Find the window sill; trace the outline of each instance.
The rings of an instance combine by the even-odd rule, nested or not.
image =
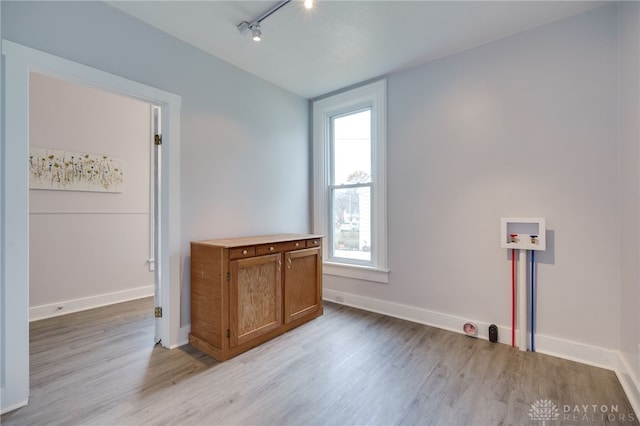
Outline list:
[[[371,267],[329,262],[323,262],[323,274],[351,278],[382,283],[388,283],[388,279],[390,271],[387,269],[383,269]]]

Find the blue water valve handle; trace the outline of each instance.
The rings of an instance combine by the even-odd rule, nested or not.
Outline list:
[[[531,241],[532,244],[536,244],[537,241],[536,240],[538,236],[539,235],[530,235]]]

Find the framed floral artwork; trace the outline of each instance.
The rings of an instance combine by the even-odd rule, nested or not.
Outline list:
[[[123,160],[105,155],[67,151],[31,146],[29,156],[30,188],[34,189],[80,191],[105,192],[119,193],[123,191],[124,179]]]

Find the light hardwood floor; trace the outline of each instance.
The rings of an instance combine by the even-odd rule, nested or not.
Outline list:
[[[152,299],[144,299],[31,323],[31,396],[29,405],[2,416],[1,425],[375,425],[494,425],[519,424],[542,425],[542,420],[530,417],[530,406],[540,400],[549,400],[558,410],[559,418],[546,421],[546,426],[576,424],[639,424],[613,372],[535,353],[531,353],[442,330],[325,302],[325,315],[222,364],[188,346],[169,351],[153,344]],[[616,409],[615,420],[603,412],[603,405],[609,411]],[[571,407],[571,413],[565,414],[565,406]]]

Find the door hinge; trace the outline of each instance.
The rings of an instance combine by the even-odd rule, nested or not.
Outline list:
[[[154,314],[155,314],[155,318],[161,318],[162,316],[162,307],[155,307]]]
[[[226,279],[229,283],[231,276],[230,272],[227,272],[226,277]]]
[[[162,145],[162,135],[157,134],[155,135],[154,136],[154,141],[155,145]]]
[[[227,329],[227,338],[230,338],[231,332],[230,334],[230,329]]]

